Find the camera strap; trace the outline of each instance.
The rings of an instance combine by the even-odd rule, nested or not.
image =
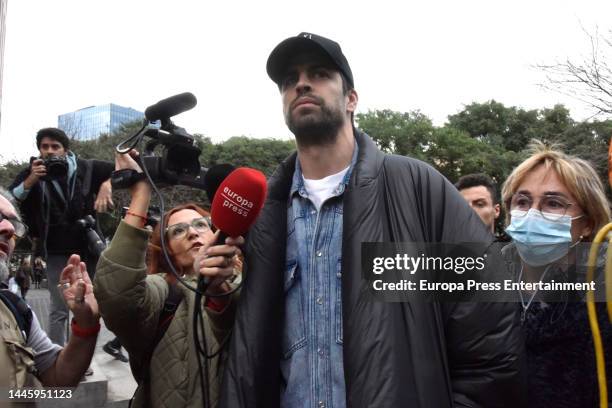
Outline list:
[[[85,175],[81,186],[82,196],[87,197],[91,189],[92,179],[93,168],[93,164],[91,160],[81,160],[80,164],[85,167]]]
[[[55,190],[58,194],[64,204],[64,207],[67,207],[67,202],[66,198],[64,194],[64,190],[63,190],[61,185],[60,184],[57,180],[51,180],[51,184],[52,184]]]

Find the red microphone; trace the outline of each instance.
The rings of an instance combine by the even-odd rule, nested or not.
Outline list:
[[[216,191],[211,205],[211,219],[214,226],[227,236],[236,237],[245,234],[256,219],[263,206],[267,191],[267,184],[265,175],[258,170],[242,167],[233,171],[225,178]],[[221,243],[225,241],[224,237]]]
[[[223,180],[216,190],[211,207],[211,221],[216,228],[221,231],[216,244],[224,244],[227,236],[236,237],[245,234],[256,219],[263,206],[267,191],[267,183],[265,175],[258,170],[244,167],[234,170]],[[210,281],[209,277],[204,278],[200,276],[197,287],[204,292]]]

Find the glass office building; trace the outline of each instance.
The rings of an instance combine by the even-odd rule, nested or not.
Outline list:
[[[144,118],[144,114],[134,109],[112,104],[93,106],[81,109],[77,111],[64,114],[58,116],[58,127],[66,132],[69,137],[79,140],[89,140],[98,138],[102,134],[111,134],[119,129],[123,124],[135,121],[142,121]]]

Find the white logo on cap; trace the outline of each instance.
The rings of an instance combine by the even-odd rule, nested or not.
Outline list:
[[[304,36],[303,37],[310,39],[312,39],[311,36],[312,38],[312,34],[306,33],[302,35]]]

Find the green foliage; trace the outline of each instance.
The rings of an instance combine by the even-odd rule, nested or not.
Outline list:
[[[204,162],[212,164],[230,163],[237,167],[245,166],[257,169],[270,176],[278,165],[292,152],[295,150],[295,144],[293,140],[289,141],[278,140],[269,138],[263,139],[257,139],[242,136],[238,137],[233,137],[219,144],[211,146],[210,159]]]
[[[532,139],[538,139],[546,142],[560,144],[565,152],[591,161],[604,183],[607,179],[607,148],[612,132],[612,120],[602,121],[576,122],[572,119],[568,110],[563,105],[537,110],[526,110],[515,107],[507,107],[497,101],[492,100],[484,103],[470,103],[461,112],[449,116],[446,125],[439,127],[433,126],[431,120],[419,112],[402,113],[388,110],[372,111],[357,115],[359,127],[371,136],[382,149],[387,152],[415,157],[430,163],[454,183],[461,175],[478,172],[486,173],[501,185],[516,165],[525,158],[527,147]]]
[[[456,182],[462,175],[473,173],[486,173],[498,182],[504,179],[509,172],[518,162],[518,155],[511,151],[505,151],[497,145],[489,144],[480,140],[470,137],[466,132],[448,126],[435,129],[433,140],[427,152],[427,160],[452,182]]]
[[[448,116],[448,126],[467,132],[472,137],[489,143],[502,146],[504,150],[511,150],[519,153],[535,135],[532,131],[534,124],[538,122],[538,111],[527,111],[513,107],[507,108],[501,103],[492,100],[484,103],[474,103],[467,105],[460,113]]]
[[[427,159],[424,152],[431,141],[434,129],[432,122],[427,116],[417,111],[405,113],[388,110],[376,110],[361,114],[356,114],[356,120],[360,128],[370,135],[383,151],[396,154],[409,156],[423,160]]]
[[[28,161],[21,162],[14,160],[12,160],[0,166],[0,186],[7,188],[11,184],[18,174],[21,171],[28,165]]]

